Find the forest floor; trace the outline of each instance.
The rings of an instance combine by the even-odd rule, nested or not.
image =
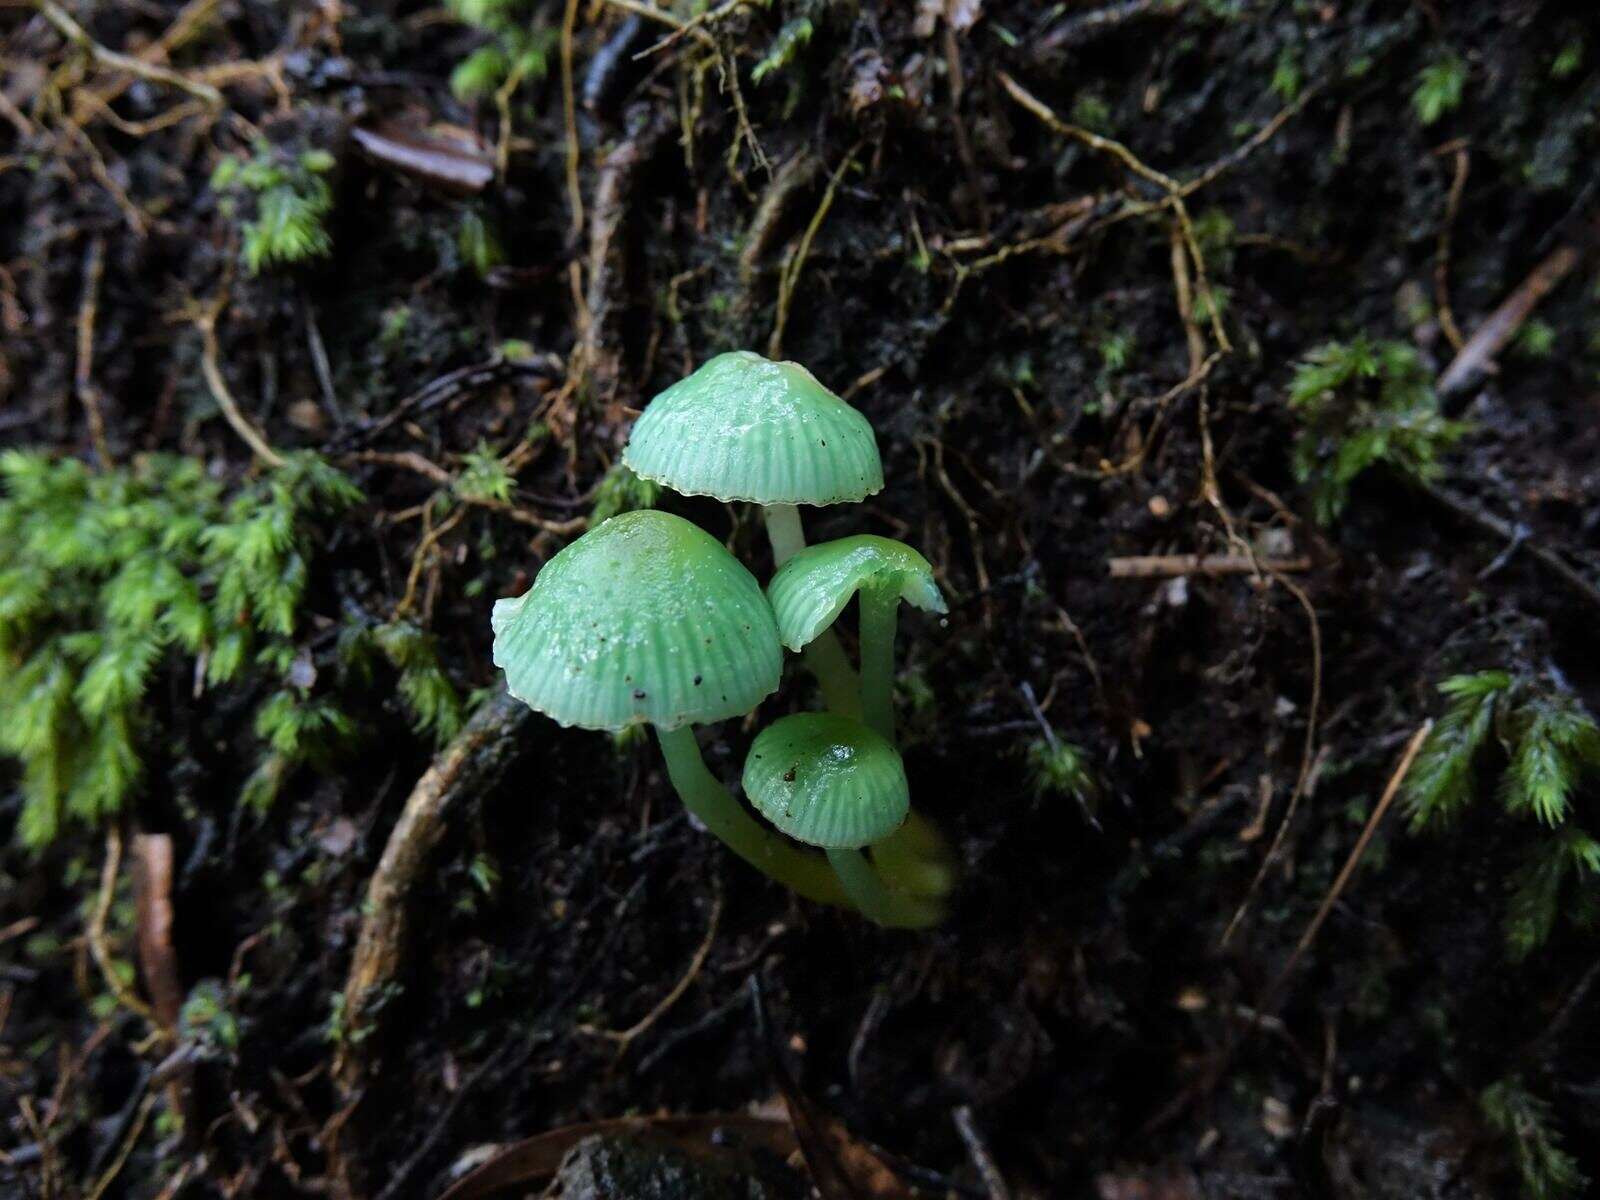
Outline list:
[[[1559,1197],[1600,1176],[1600,972],[1593,774],[1546,824],[1516,814],[1516,746],[1465,755],[1457,820],[1415,832],[1417,748],[1449,677],[1492,671],[1565,713],[1600,712],[1599,20],[1586,0],[1201,0],[691,3],[483,0],[424,3],[43,0],[0,7],[0,443],[43,453],[0,471],[0,824],[19,833],[0,853],[0,1194],[36,1197],[437,1196],[496,1145],[621,1116],[703,1151],[720,1113],[801,1154],[822,1196]],[[872,420],[888,485],[864,505],[808,512],[814,539],[865,530],[907,539],[932,560],[952,612],[902,621],[902,718],[914,803],[949,833],[963,872],[949,921],[928,933],[889,932],[797,900],[733,859],[680,812],[651,741],[566,730],[496,700],[487,612],[596,515],[652,499],[614,468],[632,419],[655,393],[722,349],[798,359]],[[166,561],[200,605],[189,633],[163,601],[127,663],[105,649],[138,624],[116,602]],[[663,495],[766,573],[765,541],[750,512]],[[1309,357],[1331,342],[1382,359],[1292,405]],[[418,779],[442,817],[379,866]],[[705,740],[711,767],[731,780],[753,727],[730,721]],[[1313,427],[1339,390],[1371,423]],[[761,717],[808,699],[800,678]]]

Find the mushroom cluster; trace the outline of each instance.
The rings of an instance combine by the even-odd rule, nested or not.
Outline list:
[[[493,605],[494,655],[512,695],[563,724],[613,732],[639,723],[655,727],[672,785],[689,811],[738,856],[804,897],[852,908],[884,926],[919,928],[938,923],[955,881],[952,854],[938,830],[911,809],[904,765],[896,747],[893,705],[894,647],[899,602],[942,614],[946,609],[928,561],[908,545],[867,534],[807,547],[798,506],[858,502],[883,488],[882,465],[870,423],[798,364],[735,351],[719,355],[654,398],[635,425],[622,459],[636,474],[680,493],[760,505],[777,569],[765,592],[747,568],[706,532],[680,517],[652,509],[622,514],[599,525],[549,559],[526,594]],[[786,716],[757,734],[744,767],[743,788],[760,821],[706,768],[692,727],[747,714],[780,687],[784,647],[801,652],[829,711]],[[853,597],[859,597],[860,671],[853,667],[832,627]]]

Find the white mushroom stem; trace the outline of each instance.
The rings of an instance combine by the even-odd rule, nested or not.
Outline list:
[[[851,900],[838,877],[820,857],[806,851],[754,820],[706,766],[691,726],[668,731],[656,727],[671,782],[686,808],[733,852],[760,871],[804,897],[822,903],[850,906]]]
[[[767,530],[774,556],[775,566],[781,566],[807,545],[798,506],[793,504],[762,505]]]
[[[804,648],[802,656],[807,668],[817,681],[828,709],[839,714],[859,718],[862,711],[860,682],[834,632],[829,628]],[[792,504],[762,505],[763,513],[776,567],[780,567],[807,545],[798,507]]]

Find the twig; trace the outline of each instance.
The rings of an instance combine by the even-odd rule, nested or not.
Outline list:
[[[686,35],[695,34],[710,40],[710,35],[703,30],[703,26],[717,23],[744,6],[760,2],[760,0],[726,0],[722,5],[701,12],[687,21],[674,20],[666,22],[675,26],[674,31],[654,44],[634,56],[636,60],[648,57],[674,44]]]
[[[152,1000],[152,1010],[161,1027],[171,1035],[176,1033],[184,996],[172,939],[174,912],[172,899],[173,843],[169,834],[140,834],[135,835],[132,843],[135,881],[139,961],[147,992]]]
[[[577,1031],[619,1043],[617,1054],[619,1059],[625,1054],[633,1041],[648,1030],[681,999],[701,971],[715,940],[722,908],[722,898],[720,893],[714,897],[705,935],[692,957],[687,969],[668,993],[642,1018],[633,1025],[622,1031],[608,1030],[585,1024],[577,1027]]]
[[[584,223],[584,208],[579,173],[581,158],[581,146],[577,130],[573,64],[573,42],[579,4],[577,0],[566,0],[560,34],[561,83],[566,142],[565,152],[565,175],[570,213],[570,238],[575,247],[581,235]]]
[[[175,87],[218,107],[223,104],[223,97],[216,88],[159,65],[109,49],[94,41],[87,31],[53,0],[34,0],[34,5],[41,14],[69,42],[87,53],[103,66],[128,73],[153,82]]]
[[[815,237],[833,204],[839,183],[854,162],[857,147],[853,147],[831,176],[818,207],[784,269],[780,282],[774,326],[768,342],[767,357],[774,359],[782,358],[782,341],[794,294]]]
[[[1047,718],[1030,682],[1025,680],[1019,684],[1019,690],[1035,722],[1042,732],[1048,746],[1053,753],[1059,753],[1062,749],[1062,744],[1053,726]],[[1090,805],[1084,788],[1075,787],[1070,790],[1087,824],[1097,833],[1104,833],[1103,828]]]
[[[1162,206],[1171,208],[1194,268],[1196,289],[1208,308],[1212,335],[1222,352],[1232,352],[1231,344],[1221,323],[1219,307],[1212,298],[1203,257],[1184,198],[1244,157],[1261,142],[1247,143],[1237,159],[1226,159],[1206,175],[1188,185],[1181,184],[1170,176],[1144,163],[1123,144],[1062,120],[1044,103],[1021,86],[1008,73],[1000,71],[997,78],[1010,97],[1057,134],[1075,139],[1095,150],[1111,155],[1135,174],[1158,187],[1166,195]],[[1280,123],[1269,127],[1275,133]]]
[[[94,343],[98,302],[104,265],[105,238],[98,236],[91,241],[84,263],[82,292],[77,325],[77,353],[74,375],[75,393],[84,408],[96,454],[103,469],[114,465],[108,441],[100,391],[93,381]]]
[[[154,1094],[145,1096],[138,1109],[134,1120],[118,1150],[116,1157],[106,1169],[87,1196],[86,1200],[101,1200],[121,1172],[143,1132],[151,1112],[158,1100]]]
[[[1420,481],[1405,475],[1404,480],[1439,507],[1461,520],[1507,543],[1531,556],[1593,607],[1600,611],[1600,588],[1551,550],[1530,541],[1522,528],[1487,511],[1465,498],[1441,486]]]
[[[1305,88],[1297,98],[1278,113],[1258,131],[1238,147],[1205,169],[1196,177],[1184,183],[1180,189],[1183,195],[1187,196],[1210,184],[1223,174],[1241,164],[1258,149],[1269,141],[1321,91],[1322,83],[1316,83]]]
[[[1454,175],[1438,237],[1434,272],[1435,296],[1440,328],[1458,354],[1463,348],[1464,339],[1454,317],[1449,291],[1449,268],[1452,237],[1470,167],[1470,157],[1463,138],[1434,153],[1443,153],[1447,148],[1454,152]]]
[[[309,300],[303,300],[303,310],[306,321],[308,343],[315,375],[322,393],[326,409],[335,422],[343,425],[344,417],[334,386],[330,362],[313,307]]]
[[[458,368],[434,379],[400,401],[383,417],[324,446],[323,453],[333,454],[371,442],[401,421],[423,415],[441,406],[497,383],[524,376],[547,377],[562,371],[561,361],[552,355],[536,355],[526,359],[494,358],[485,362]]]
[[[1578,265],[1580,254],[1575,246],[1568,244],[1558,247],[1548,255],[1504,302],[1480,325],[1439,378],[1436,389],[1440,397],[1447,397],[1468,388],[1483,374],[1492,370],[1491,361],[1516,333],[1542,299]]]
[[[1417,755],[1434,724],[1429,719],[1414,733],[1407,745],[1398,764],[1350,854],[1286,963],[1255,1007],[1258,1013],[1268,1017],[1273,1013],[1284,986],[1315,939],[1332,908],[1344,891],[1378,827],[1392,804]]]
[[[1276,863],[1294,821],[1300,803],[1309,787],[1315,761],[1315,742],[1321,703],[1322,679],[1322,646],[1320,626],[1314,607],[1304,590],[1280,573],[1273,571],[1271,576],[1295,597],[1306,613],[1309,626],[1313,664],[1313,674],[1306,730],[1300,766],[1286,809],[1271,843],[1246,894],[1222,935],[1221,945],[1226,948],[1246,916],[1269,871]]]
[[[1266,572],[1299,572],[1309,570],[1312,563],[1308,557],[1268,558],[1239,554],[1204,555],[1200,554],[1162,555],[1114,557],[1108,560],[1108,573],[1111,578],[1162,578],[1190,575],[1214,576]]]
[[[285,460],[271,446],[242,413],[235,401],[220,367],[220,347],[216,332],[216,323],[226,303],[226,283],[224,289],[210,305],[202,309],[193,319],[202,336],[202,372],[215,402],[232,428],[262,461],[273,467],[281,467]]]
[[[454,808],[489,787],[509,762],[533,711],[503,691],[483,704],[413,786],[366,890],[361,926],[343,992],[346,1027],[353,1035],[370,1033],[377,1016],[374,1003],[396,976],[404,952],[407,927],[407,903]],[[335,1066],[336,1077],[348,1087],[355,1083],[362,1069],[356,1052],[374,1043],[370,1036],[350,1036],[341,1047]]]
[[[86,928],[86,937],[91,954],[100,970],[106,986],[120,1005],[153,1024],[157,1023],[151,1009],[121,981],[106,942],[105,927],[115,894],[123,847],[121,830],[113,823],[107,830],[105,860],[102,870],[99,891]]]
[[[962,1105],[953,1110],[952,1115],[954,1123],[971,1160],[984,1184],[989,1200],[1010,1200],[1010,1191],[978,1129],[972,1109],[969,1105]]]

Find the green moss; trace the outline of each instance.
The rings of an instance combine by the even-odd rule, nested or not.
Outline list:
[[[788,21],[780,28],[762,58],[753,69],[751,75],[751,81],[759,84],[768,76],[780,73],[792,63],[799,53],[810,41],[814,33],[814,26],[810,19],[802,16]]]
[[[1425,126],[1433,124],[1460,106],[1463,98],[1468,69],[1464,61],[1450,52],[1420,71],[1412,99],[1412,107],[1420,122]]]
[[[590,516],[590,525],[597,525],[619,513],[655,507],[659,499],[661,488],[659,484],[641,478],[619,461],[605,475],[596,489]]]
[[[557,42],[557,30],[536,22],[539,7],[528,0],[447,0],[446,7],[455,18],[484,32],[490,39],[457,65],[451,74],[450,85],[457,98],[467,101],[485,98],[510,85],[511,89],[541,82],[549,72],[549,57]]]
[[[1092,806],[1098,795],[1098,787],[1089,768],[1083,751],[1071,743],[1041,737],[1028,744],[1026,755],[1032,786],[1038,796],[1068,796],[1087,806]]]
[[[253,202],[253,215],[242,221],[244,260],[251,275],[271,267],[292,265],[331,254],[332,240],[324,222],[333,208],[333,193],[326,177],[336,163],[330,153],[319,149],[309,149],[294,155],[261,140],[248,160],[232,156],[222,159],[211,175],[211,187],[220,195],[223,212],[236,215],[241,198]]]
[[[1312,351],[1298,365],[1290,385],[1289,404],[1302,425],[1294,446],[1293,468],[1297,479],[1309,488],[1316,518],[1326,525],[1342,513],[1354,479],[1373,465],[1382,464],[1424,482],[1437,476],[1439,455],[1463,436],[1470,426],[1441,416],[1430,373],[1413,346],[1397,341],[1372,342],[1360,335],[1348,343],[1330,342]]]
[[[1522,1185],[1522,1195],[1530,1200],[1558,1200],[1579,1194],[1589,1182],[1579,1169],[1577,1160],[1561,1148],[1561,1141],[1549,1103],[1533,1094],[1519,1078],[1511,1077],[1500,1081],[1483,1090],[1479,1098],[1480,1110],[1489,1126],[1499,1134],[1512,1154]]]
[[[1451,701],[1426,742],[1406,782],[1406,799],[1413,831],[1452,825],[1478,797],[1480,776],[1498,769],[1497,798],[1506,815],[1519,820],[1534,819],[1545,831],[1529,839],[1522,866],[1511,876],[1504,925],[1508,953],[1520,960],[1548,941],[1563,911],[1577,924],[1589,924],[1600,911],[1600,843],[1573,822],[1573,795],[1583,775],[1600,767],[1600,727],[1569,692],[1546,679],[1488,671],[1449,678],[1439,688]]]
[[[256,729],[275,755],[292,763],[313,754],[319,731],[338,732],[338,718],[316,704],[301,712],[294,641],[313,548],[309,517],[353,504],[360,495],[344,477],[312,456],[299,456],[230,496],[192,460],[152,455],[118,470],[95,474],[78,461],[13,450],[0,456],[0,540],[10,551],[0,582],[0,750],[22,764],[24,805],[17,832],[26,845],[51,842],[66,820],[94,823],[119,810],[143,774],[140,745],[150,720],[144,699],[161,665],[177,656],[194,661],[190,673],[215,686],[235,679],[252,667],[263,667],[284,679],[284,688],[258,711]]]

